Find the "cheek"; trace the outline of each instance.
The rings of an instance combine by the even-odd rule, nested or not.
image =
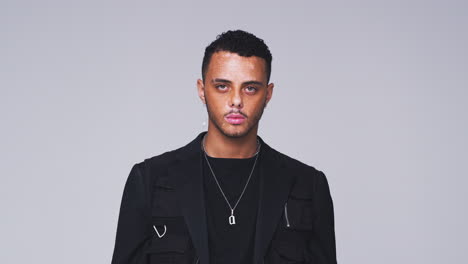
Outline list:
[[[222,112],[226,110],[225,109],[226,102],[220,98],[215,98],[218,100],[214,100],[213,108],[218,112]]]
[[[250,102],[249,103],[250,106],[249,109],[251,112],[259,112],[263,107],[264,109],[265,102],[264,98],[260,98],[260,99],[253,100]]]
[[[225,102],[219,98],[209,98],[207,102],[207,104],[211,113],[215,114],[217,116],[221,114],[223,114],[228,111],[225,106]]]

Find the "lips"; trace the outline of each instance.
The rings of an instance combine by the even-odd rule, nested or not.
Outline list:
[[[240,114],[230,114],[226,116],[225,119],[228,123],[236,125],[236,124],[240,124],[244,122],[246,118],[242,115]]]

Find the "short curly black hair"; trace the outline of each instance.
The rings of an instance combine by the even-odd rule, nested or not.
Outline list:
[[[202,79],[205,80],[206,72],[213,53],[220,51],[226,51],[238,54],[238,55],[246,57],[255,56],[262,58],[266,61],[266,67],[267,81],[270,81],[272,56],[268,47],[263,40],[257,37],[253,34],[242,30],[229,30],[217,36],[217,38],[210,45],[206,47],[202,64]]]

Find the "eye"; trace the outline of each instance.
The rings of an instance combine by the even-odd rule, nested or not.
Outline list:
[[[256,87],[252,86],[247,86],[246,89],[248,92],[252,93],[257,91],[258,89]]]
[[[215,86],[217,88],[215,89],[222,90],[223,91],[227,89],[227,86],[223,84],[220,84]]]

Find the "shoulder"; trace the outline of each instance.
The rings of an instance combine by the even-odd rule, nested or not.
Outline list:
[[[323,172],[315,167],[309,164],[307,164],[295,158],[278,151],[278,150],[273,149],[273,150],[279,158],[286,169],[291,169],[298,173],[302,176],[309,177],[313,177],[318,175],[323,174]]]
[[[178,154],[182,151],[183,147],[167,151],[164,152],[156,155],[145,158],[142,160],[136,163],[134,166],[138,167],[142,172],[149,172],[149,174],[152,174],[156,172],[160,172],[162,170],[166,169],[177,160],[178,156]]]
[[[325,175],[325,173],[314,166],[303,162],[295,158],[278,151],[274,150],[282,162],[284,169],[295,177],[295,189],[300,189],[304,191],[308,190],[308,191],[323,187],[324,185],[328,186],[327,178]]]
[[[174,149],[152,156],[143,159],[133,164],[129,175],[127,179],[127,185],[132,186],[138,186],[132,189],[138,189],[140,193],[145,193],[150,194],[154,187],[157,182],[164,180],[168,174],[167,171],[171,164],[176,161],[177,153],[178,149]],[[148,196],[146,199],[150,199]]]

